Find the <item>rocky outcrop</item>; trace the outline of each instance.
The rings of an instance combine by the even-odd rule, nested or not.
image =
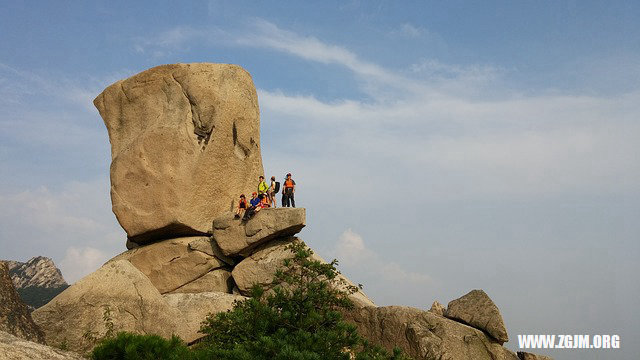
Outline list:
[[[248,257],[235,266],[232,272],[233,278],[241,294],[248,295],[254,284],[258,284],[266,287],[273,281],[273,276],[277,269],[282,268],[284,259],[293,257],[292,252],[286,248],[293,241],[300,241],[296,237],[280,239],[265,244],[259,247]],[[357,306],[376,306],[361,290],[350,297]],[[355,285],[342,275],[339,275],[338,280],[343,282],[343,289]],[[313,258],[326,263],[326,261],[314,253]]]
[[[227,213],[217,218],[213,222],[213,237],[225,255],[230,256],[239,254],[246,257],[252,249],[273,239],[292,236],[300,232],[305,225],[306,219],[305,208],[278,208],[276,209],[263,209],[250,219],[247,222],[235,217],[233,213]]]
[[[69,349],[85,353],[95,345],[96,339],[106,335],[110,321],[115,331],[129,331],[142,334],[157,334],[168,338],[173,334],[185,334],[185,327],[181,321],[182,313],[168,304],[146,276],[128,261],[118,260],[107,263],[95,272],[75,283],[47,304],[32,313],[34,321],[44,330],[47,344],[52,345],[67,344]]]
[[[367,307],[356,309],[345,314],[347,320],[355,324],[360,334],[373,343],[381,346],[390,350],[398,346],[407,354],[417,360],[429,360],[433,359],[452,360],[518,360],[516,354],[505,348],[499,342],[477,329],[429,312],[409,307],[389,306],[387,307]]]
[[[181,338],[187,343],[191,343],[204,336],[203,334],[199,333],[202,321],[206,319],[208,315],[227,311],[233,308],[235,301],[243,300],[245,297],[231,294],[216,292],[203,292],[199,293],[192,293],[168,294],[163,296],[169,305],[179,310],[182,314],[181,322],[185,324],[186,330],[181,334]]]
[[[156,67],[115,83],[105,89],[94,101],[107,127],[111,144],[111,196],[114,213],[130,239],[131,244],[143,244],[174,237],[206,234],[211,231],[211,220],[231,209],[239,195],[255,189],[258,176],[263,174],[262,160],[260,155],[259,112],[256,92],[250,75],[238,65],[198,63],[165,65]]]
[[[30,341],[19,338],[0,330],[0,359],[13,360],[83,360],[86,359],[77,354],[72,352],[57,349]]]
[[[485,331],[491,336],[499,342],[503,343],[508,341],[508,334],[502,317],[498,308],[483,290],[474,290],[461,297],[451,301],[448,305],[444,315],[448,318],[463,322],[474,327]]]
[[[444,312],[447,310],[443,307],[444,306],[437,301],[434,301],[429,311],[437,315],[444,316]]]
[[[192,292],[223,291],[220,287],[227,279],[223,281],[224,273],[230,271],[227,263],[215,256],[210,240],[206,237],[185,237],[160,242],[126,251],[109,261],[127,260],[147,277],[159,292],[163,294],[182,289],[185,293],[185,285]],[[207,288],[206,285],[218,282],[223,280],[214,288]],[[211,274],[209,274],[217,270],[222,270]],[[227,287],[234,287],[230,283]]]
[[[9,275],[9,270],[7,264],[0,261],[0,330],[4,331],[27,340],[44,343],[44,335],[42,331],[34,322],[25,304],[23,303],[15,289],[12,281]]]
[[[517,352],[517,355],[520,360],[553,360],[553,358],[548,356],[538,355],[526,352]]]
[[[39,256],[33,258],[26,262],[6,261],[13,282],[18,293],[24,302],[33,309],[37,308],[45,304],[69,286],[64,279],[61,272],[50,258]]]

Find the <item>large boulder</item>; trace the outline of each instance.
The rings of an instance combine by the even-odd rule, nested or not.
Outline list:
[[[22,301],[15,288],[9,273],[9,268],[5,262],[0,261],[0,330],[4,331],[27,340],[44,343],[44,334],[40,328],[34,323],[26,305]]]
[[[180,310],[182,317],[181,321],[185,324],[184,332],[178,334],[185,342],[190,343],[204,336],[199,331],[202,323],[208,315],[232,310],[235,302],[245,299],[243,296],[217,292],[204,292],[202,293],[192,293],[166,294],[164,297],[168,304],[175,308]]]
[[[67,344],[68,348],[75,351],[85,352],[91,349],[99,338],[105,335],[112,323],[114,331],[127,331],[143,334],[157,334],[167,338],[174,334],[186,333],[184,325],[181,321],[182,315],[180,311],[169,305],[147,277],[129,262],[124,260],[110,261],[96,271],[75,283],[44,306],[34,311],[32,315],[35,322],[44,330],[47,344],[54,345]]]
[[[86,359],[77,354],[72,352],[59,350],[51,347],[16,337],[3,331],[0,331],[0,359],[7,360],[83,360]]]
[[[433,359],[450,360],[518,360],[516,354],[505,348],[501,344],[478,329],[465,325],[430,312],[414,308],[397,306],[386,307],[365,307],[344,313],[345,318],[356,325],[359,333],[374,344],[379,345],[390,350],[397,346],[407,354],[417,360],[429,360]]]
[[[293,236],[292,238],[279,239],[265,244],[259,247],[248,257],[244,259],[233,268],[232,275],[241,295],[249,295],[250,291],[254,284],[261,285],[267,287],[272,282],[274,273],[280,268],[284,266],[283,261],[288,258],[293,258],[293,253],[286,247],[293,241],[301,241]],[[350,296],[351,300],[358,306],[376,306],[362,291],[358,291]],[[345,290],[349,286],[354,286],[354,284],[342,275],[338,275],[338,280],[343,282],[342,289]],[[314,253],[311,257],[325,263],[326,261]]]
[[[239,254],[245,257],[254,248],[273,239],[292,236],[300,232],[305,225],[306,219],[306,213],[304,208],[270,208],[263,209],[257,213],[250,219],[246,221],[234,217],[233,213],[229,212],[213,220],[213,237],[220,248],[225,255],[230,256]]]
[[[190,284],[188,292],[211,291],[223,291],[221,287],[210,288],[202,287],[198,289],[193,286],[206,286],[214,278],[222,279],[224,272],[229,272],[227,263],[215,256],[212,243],[207,237],[186,237],[167,240],[126,251],[109,261],[127,260],[145,275],[158,290],[162,294],[172,292],[185,287]],[[224,270],[215,272],[215,275],[206,275],[215,270]],[[217,284],[220,285],[228,280],[228,278]]]
[[[238,196],[256,188],[258,176],[263,174],[259,142],[259,111],[256,91],[250,75],[238,65],[195,63],[158,66],[111,85],[93,100],[108,130],[111,147],[111,195],[113,211],[132,242],[142,244],[173,237],[210,233],[211,219],[231,209]]]
[[[473,290],[463,296],[450,302],[444,314],[445,317],[462,322],[486,332],[500,343],[508,342],[508,334],[502,317],[498,308],[483,290]]]

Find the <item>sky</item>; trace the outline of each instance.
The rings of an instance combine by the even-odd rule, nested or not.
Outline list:
[[[267,177],[292,172],[297,184],[296,202],[307,209],[307,226],[299,235],[324,258],[338,258],[341,271],[356,283],[379,305],[405,305],[428,309],[434,300],[445,304],[473,289],[484,289],[501,310],[511,339],[505,346],[518,351],[517,334],[620,334],[621,350],[531,350],[564,359],[632,359],[640,349],[635,338],[640,332],[640,261],[640,26],[640,3],[635,1],[479,1],[277,1],[92,1],[0,1],[0,258],[24,261],[39,255],[52,257],[70,283],[97,269],[103,262],[125,250],[125,234],[112,214],[109,196],[110,148],[107,131],[92,101],[106,86],[154,66],[171,63],[206,62],[239,64],[250,72],[257,89],[261,116],[261,148]]]

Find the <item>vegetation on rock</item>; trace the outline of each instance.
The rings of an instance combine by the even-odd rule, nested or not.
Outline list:
[[[234,310],[210,316],[203,322],[201,332],[206,335],[195,347],[186,353],[180,341],[175,339],[161,341],[152,336],[143,336],[121,333],[114,338],[103,340],[92,354],[93,359],[129,359],[124,355],[140,351],[150,351],[149,346],[153,345],[163,349],[165,356],[158,359],[171,359],[174,353],[186,359],[266,359],[270,360],[287,359],[311,360],[332,359],[382,360],[391,359],[397,360],[408,359],[397,349],[390,353],[383,349],[369,344],[357,334],[355,326],[343,320],[341,311],[348,311],[355,306],[347,296],[360,290],[339,281],[336,260],[327,264],[311,258],[313,251],[300,241],[294,241],[288,246],[293,256],[284,261],[284,267],[276,272],[272,283],[266,287],[255,285],[250,298],[236,303]]]

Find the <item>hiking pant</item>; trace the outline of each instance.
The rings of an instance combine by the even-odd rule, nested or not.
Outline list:
[[[291,207],[295,208],[295,204],[294,193],[292,190],[288,189],[287,189],[283,195],[284,196],[283,201],[282,207]]]

